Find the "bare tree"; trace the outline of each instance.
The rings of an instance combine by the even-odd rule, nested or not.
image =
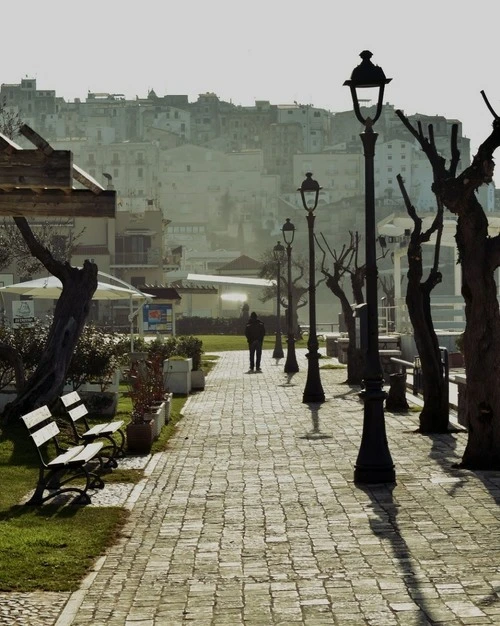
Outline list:
[[[48,218],[29,224],[33,234],[41,245],[49,249],[56,260],[63,261],[71,257],[77,242],[81,237],[85,229],[75,232],[72,218],[58,218],[52,219]],[[26,242],[19,229],[11,219],[4,219],[0,224],[0,269],[14,263],[18,272],[21,276],[30,276],[39,272],[44,268],[42,262],[32,255]]]
[[[443,225],[443,205],[439,200],[436,215],[428,230],[422,231],[422,220],[418,215],[408,196],[402,177],[398,174],[397,178],[404,200],[406,209],[414,224],[408,247],[408,279],[406,295],[406,302],[413,329],[415,342],[421,363],[424,405],[419,417],[419,431],[423,433],[440,433],[447,432],[449,427],[449,405],[448,382],[444,377],[443,367],[438,339],[434,327],[431,311],[431,291],[443,280],[439,268],[439,256]],[[422,245],[430,240],[434,232],[436,236],[433,263],[427,278],[423,281],[423,254]],[[432,139],[432,127],[429,127]]]
[[[350,244],[344,244],[339,252],[331,249],[322,233],[323,245],[316,238],[316,243],[322,252],[321,271],[326,279],[326,285],[340,301],[349,340],[347,354],[347,378],[346,383],[352,385],[361,385],[363,376],[364,362],[364,356],[360,348],[356,346],[356,330],[351,303],[346,294],[343,284],[344,278],[346,274],[350,275],[350,281],[355,303],[360,305],[364,302],[362,289],[364,281],[364,266],[359,266],[358,257],[360,238],[358,233],[350,232]],[[330,270],[326,263],[326,254],[327,250],[333,260],[333,271]]]
[[[308,270],[308,264],[302,256],[293,255],[292,260],[292,282],[291,286],[292,300],[292,306],[293,334],[297,339],[301,338],[301,333],[298,321],[298,310],[307,305],[308,301],[307,297],[308,291],[308,287],[303,282],[305,276]],[[270,280],[276,279],[278,267],[276,261],[273,256],[272,251],[268,250],[263,254],[262,261],[262,267],[259,273],[259,278],[266,278]],[[281,276],[281,292],[280,304],[284,310],[288,311],[288,278],[284,272]],[[277,297],[276,286],[265,287],[262,294],[261,301],[266,302]],[[286,270],[286,263],[281,263],[281,268]],[[288,321],[288,314],[286,318]]]
[[[490,237],[488,233],[488,220],[476,194],[480,186],[492,182],[494,167],[493,154],[500,144],[500,119],[487,100],[485,93],[481,92],[484,100],[494,119],[492,132],[481,144],[470,166],[457,176],[452,167],[447,169],[444,158],[437,152],[434,142],[430,141],[414,128],[401,111],[397,111],[398,116],[417,140],[432,166],[434,174],[433,190],[439,200],[447,209],[458,217],[456,239],[462,271],[462,294],[464,298],[466,323],[463,340],[467,382],[466,417],[469,435],[461,466],[472,469],[500,470],[500,386],[498,382],[500,367],[500,318],[495,271],[500,266],[500,235]],[[452,128],[452,165],[458,159],[457,130]]]
[[[22,121],[18,113],[10,111],[6,103],[6,97],[0,103],[0,132],[10,138],[17,136],[22,125]]]

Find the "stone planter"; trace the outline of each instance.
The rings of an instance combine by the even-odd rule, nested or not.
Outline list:
[[[173,394],[171,393],[165,393],[164,397],[165,407],[165,422],[167,425],[170,419],[171,407],[171,406]]]
[[[205,375],[203,370],[191,370],[191,383],[192,389],[197,390],[203,390],[205,387]]]
[[[119,394],[117,392],[109,391],[92,391],[84,390],[79,393],[89,413],[105,417],[112,417],[116,414],[118,403],[118,398]]]
[[[185,359],[166,359],[163,364],[164,384],[165,391],[178,394],[188,395],[192,388],[191,378],[192,362],[192,358],[187,358]]]
[[[119,393],[120,374],[120,370],[116,370],[113,375],[111,379],[107,381],[103,391],[107,392],[112,392]],[[85,382],[81,387],[81,391],[101,392],[101,384],[97,382]]]
[[[151,452],[151,448],[153,441],[153,422],[151,420],[143,423],[129,423],[126,428],[127,444],[127,452],[130,454],[148,454]]]
[[[153,440],[159,437],[161,430],[165,424],[165,402],[161,401],[152,405],[150,411],[144,414],[144,418],[151,421],[153,425]]]

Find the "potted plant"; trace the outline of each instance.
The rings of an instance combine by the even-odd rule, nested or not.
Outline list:
[[[131,422],[126,426],[127,446],[127,451],[132,454],[148,454],[151,450],[152,443],[154,438],[154,428],[153,421],[148,415],[150,412],[150,405],[152,397],[148,370],[144,363],[136,362],[131,365],[127,373],[127,382],[129,389],[129,394],[132,404]]]
[[[163,380],[163,362],[161,356],[157,354],[144,363],[148,373],[150,389],[150,394],[149,409],[145,414],[146,419],[150,418],[153,422],[154,439],[158,437],[162,428],[165,424],[166,418],[166,407],[165,394]]]
[[[205,385],[205,376],[203,371],[201,368],[201,357],[203,353],[203,344],[201,340],[193,336],[183,336],[178,339],[177,350],[177,354],[187,357],[192,359],[191,384],[191,389],[204,389]]]

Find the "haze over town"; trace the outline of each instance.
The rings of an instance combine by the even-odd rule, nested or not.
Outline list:
[[[200,1],[172,4],[146,0],[138,5],[128,0],[87,1],[83,9],[73,12],[64,0],[52,0],[48,3],[27,0],[19,10],[19,4],[6,4],[2,9],[4,27],[2,37],[4,53],[1,82],[16,83],[24,76],[36,77],[38,89],[53,89],[66,99],[84,98],[87,92],[123,93],[127,98],[144,97],[151,87],[159,94],[186,94],[194,101],[200,93],[213,92],[222,100],[248,106],[264,99],[276,104],[297,102],[336,111],[351,109],[349,90],[342,86],[359,60],[358,54],[365,48],[373,51],[373,59],[393,80],[387,88],[385,100],[409,114],[422,113],[460,119],[464,134],[471,139],[471,154],[490,131],[492,119],[479,92],[485,90],[493,107],[500,111],[500,85],[494,70],[497,48],[497,27],[500,8],[496,0],[483,0],[480,15],[467,14],[452,0],[423,0],[417,5],[393,1],[344,3],[317,0],[304,4],[294,0],[256,0],[250,5],[229,0]]]

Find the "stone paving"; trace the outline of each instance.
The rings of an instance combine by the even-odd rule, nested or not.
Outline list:
[[[32,609],[29,595],[0,594],[0,624],[57,625],[174,626],[192,623],[201,626],[245,626],[342,625],[402,626],[500,624],[500,472],[466,472],[455,468],[466,442],[465,432],[428,437],[415,434],[419,414],[386,415],[388,440],[397,475],[397,485],[363,487],[353,484],[353,469],[360,443],[363,408],[355,390],[341,384],[346,375],[344,370],[321,370],[327,403],[307,406],[301,403],[307,365],[303,350],[297,353],[301,372],[289,378],[265,352],[262,374],[246,374],[247,352],[224,353],[207,380],[206,391],[192,395],[168,451],[151,457],[146,468],[147,478],[125,497],[131,516],[118,542],[100,559],[77,593],[36,595],[44,617]]]

